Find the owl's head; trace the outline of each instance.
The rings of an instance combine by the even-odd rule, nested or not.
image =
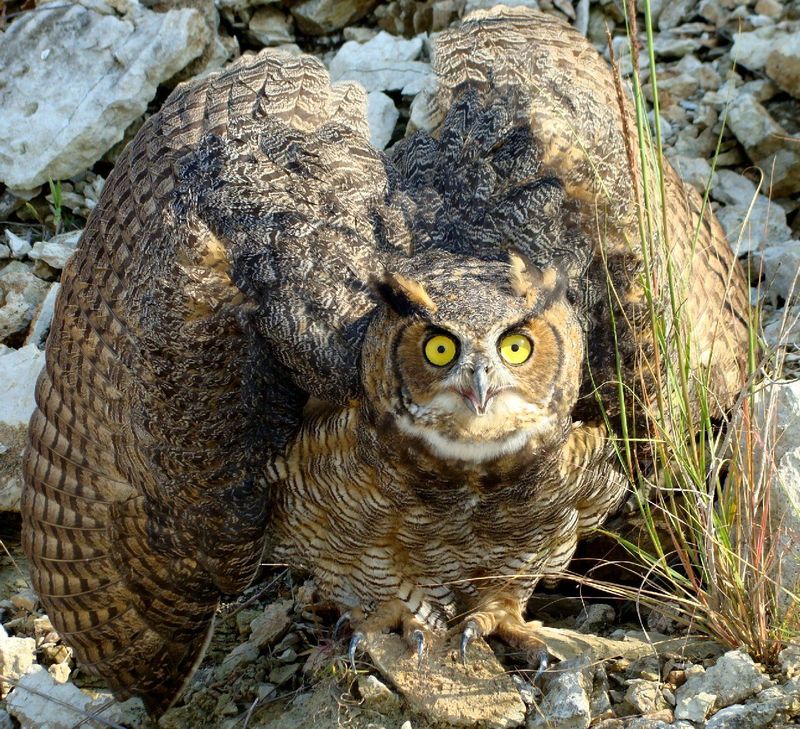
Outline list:
[[[374,284],[383,303],[370,324],[362,353],[362,385],[375,417],[392,419],[400,431],[417,439],[438,458],[480,462],[549,441],[561,432],[577,398],[584,352],[582,329],[566,296],[564,281],[555,268],[541,270],[514,252],[505,261],[489,261],[451,256],[440,251],[416,260],[412,268],[402,273],[388,273]]]

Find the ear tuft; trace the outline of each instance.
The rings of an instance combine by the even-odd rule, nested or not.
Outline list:
[[[509,253],[509,262],[510,266],[509,281],[513,293],[526,299],[528,305],[532,307],[540,295],[552,292],[558,284],[558,271],[554,268],[549,268],[542,270],[525,257],[522,253],[512,249]]]
[[[431,314],[437,310],[437,306],[430,297],[421,284],[398,273],[387,272],[381,279],[375,279],[372,284],[380,297],[398,314],[402,316],[408,316],[425,312]]]

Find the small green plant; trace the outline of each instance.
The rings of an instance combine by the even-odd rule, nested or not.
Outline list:
[[[51,205],[51,209],[53,216],[53,225],[56,233],[60,233],[62,228],[63,221],[62,208],[62,191],[61,182],[48,179],[48,184],[50,191]]]
[[[779,546],[782,526],[771,512],[776,434],[768,416],[774,406],[756,374],[780,377],[782,362],[777,353],[760,354],[757,311],[753,311],[749,321],[748,368],[750,377],[744,391],[723,424],[719,423],[708,385],[710,372],[698,371],[692,347],[691,326],[680,293],[680,274],[669,255],[665,258],[662,282],[648,275],[659,254],[654,245],[669,247],[666,201],[666,164],[663,153],[650,2],[644,1],[645,30],[653,101],[653,122],[650,126],[640,75],[635,7],[627,2],[627,19],[633,67],[632,83],[639,148],[629,154],[635,177],[642,178],[639,229],[646,274],[641,277],[653,336],[653,349],[649,372],[657,381],[655,389],[618,382],[618,396],[622,402],[617,449],[619,459],[630,474],[643,528],[640,538],[612,534],[633,558],[624,568],[637,571],[643,579],[639,589],[605,585],[616,594],[636,600],[731,647],[744,646],[755,659],[772,664],[783,647],[800,633],[798,599],[781,581],[785,567]],[[702,207],[709,205],[707,189]],[[641,413],[636,420],[627,414]]]

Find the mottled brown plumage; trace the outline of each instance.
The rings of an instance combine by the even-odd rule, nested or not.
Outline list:
[[[437,83],[412,118],[422,128],[385,155],[369,147],[363,90],[347,83],[332,88],[320,62],[269,51],[177,89],[121,156],[64,277],[32,420],[23,504],[24,538],[36,588],[55,626],[86,668],[104,677],[120,698],[138,694],[155,715],[169,707],[203,655],[220,595],[244,589],[255,573],[267,539],[272,556],[309,571],[361,632],[397,625],[410,637],[433,637],[455,622],[473,634],[494,632],[537,657],[543,646],[523,621],[524,604],[540,577],[555,576],[567,565],[579,536],[606,517],[625,487],[608,442],[593,384],[616,377],[607,281],[620,295],[614,311],[625,379],[654,388],[651,342],[639,274],[663,278],[669,254],[686,277],[679,289],[694,325],[693,372],[705,365],[720,412],[730,404],[743,379],[745,283],[715,220],[667,169],[667,229],[652,232],[656,257],[645,271],[636,207],[650,189],[630,173],[626,136],[634,127],[627,101],[620,110],[611,71],[579,33],[531,10],[483,12],[436,40]],[[600,392],[609,413],[617,409],[612,388]]]

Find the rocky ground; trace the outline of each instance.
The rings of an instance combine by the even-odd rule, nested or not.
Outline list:
[[[334,80],[358,80],[368,91],[372,142],[383,149],[401,137],[428,75],[431,38],[472,9],[492,6],[491,0],[283,0],[84,0],[64,3],[11,0],[0,8],[0,384],[0,608],[0,727],[149,726],[138,703],[116,704],[73,665],[72,657],[39,609],[19,547],[20,457],[60,275],[120,150],[178,82],[214,71],[240,54],[271,46],[316,54],[326,63]],[[333,635],[334,613],[316,600],[314,585],[270,567],[254,587],[222,608],[209,654],[183,700],[160,723],[169,729],[212,727],[378,727],[405,729],[444,726],[667,729],[750,729],[793,726],[800,723],[800,647],[788,647],[774,666],[758,666],[745,654],[702,640],[654,632],[632,604],[579,599],[573,587],[534,600],[530,614],[545,623],[551,650],[560,661],[534,685],[528,668],[500,645],[474,644],[467,667],[461,667],[451,646],[442,646],[420,668],[397,636],[387,636],[369,647],[353,671],[344,657],[346,643]],[[763,303],[763,340],[784,353],[790,380],[800,372],[800,306],[791,294],[800,264],[800,1],[652,0],[661,125],[668,156],[687,182],[706,190],[733,247],[751,268],[753,300]],[[623,74],[633,72],[620,1],[529,0],[525,3],[577,25],[608,58],[607,27]],[[776,497],[794,534],[800,530],[800,383],[779,384],[781,444],[776,461],[787,487]],[[643,53],[641,72],[651,101],[653,89]]]

